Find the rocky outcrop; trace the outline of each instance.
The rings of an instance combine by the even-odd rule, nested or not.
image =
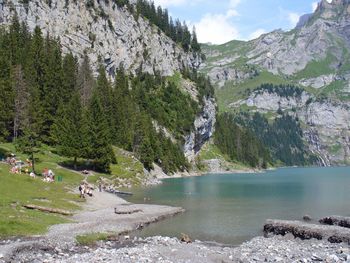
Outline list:
[[[278,235],[285,235],[289,233],[296,237],[303,239],[310,239],[314,238],[320,240],[327,240],[332,243],[350,243],[350,231],[349,229],[336,226],[328,226],[309,224],[304,223],[297,221],[273,220],[268,220],[264,226],[264,233],[272,233]]]
[[[1,0],[0,5],[0,24],[9,24],[16,12],[21,21],[26,22],[30,30],[34,30],[35,26],[40,26],[44,34],[59,37],[64,53],[71,52],[81,58],[86,51],[96,71],[100,58],[105,65],[108,72],[113,76],[116,68],[122,65],[132,73],[141,68],[145,72],[153,74],[157,70],[163,75],[171,75],[185,66],[198,67],[201,62],[199,56],[185,53],[182,49],[156,27],[140,16],[136,18],[125,8],[120,8],[110,1],[94,1],[93,7],[88,7],[86,1],[73,1],[51,0],[49,6],[47,1],[29,1],[29,5],[25,5],[19,0]]]
[[[308,143],[310,151],[319,157],[319,164],[323,166],[329,166],[333,164],[339,164],[350,163],[350,104],[343,102],[334,103],[329,100],[318,100],[312,95],[304,91],[300,96],[282,96],[276,93],[267,91],[260,91],[256,92],[252,92],[248,98],[231,104],[230,107],[235,108],[245,105],[254,108],[260,112],[274,112],[281,110],[297,116],[302,123],[304,134],[304,140]]]
[[[223,87],[227,81],[232,81],[234,85],[235,84],[240,83],[249,78],[253,77],[258,73],[254,70],[245,71],[228,67],[214,67],[209,71],[208,75],[210,79],[220,87]]]
[[[299,84],[305,87],[311,87],[317,89],[319,89],[325,87],[329,85],[333,82],[337,80],[340,80],[341,78],[336,76],[335,74],[330,74],[328,75],[323,75],[313,78],[305,79],[301,79],[299,82]]]
[[[298,22],[295,28],[298,29],[299,29],[305,26],[312,16],[314,14],[307,14],[303,15],[300,17]]]
[[[204,105],[201,113],[197,117],[194,123],[194,129],[185,139],[184,152],[186,157],[191,161],[193,161],[196,155],[201,148],[210,138],[214,132],[216,120],[216,103],[214,98],[204,98]]]
[[[329,216],[321,219],[318,221],[322,224],[331,225],[341,226],[340,227],[350,228],[350,217],[336,216]]]
[[[250,107],[255,107],[259,109],[270,111],[276,111],[279,109],[285,110],[289,110],[303,107],[310,98],[310,96],[308,93],[304,92],[298,97],[281,96],[275,93],[271,93],[267,91],[263,91],[262,93],[253,92],[243,103]]]

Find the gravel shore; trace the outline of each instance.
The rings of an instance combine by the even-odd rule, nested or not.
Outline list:
[[[28,238],[24,240],[7,240],[0,241],[0,262],[116,262],[124,263],[133,262],[159,262],[163,263],[176,262],[182,263],[189,262],[276,262],[350,262],[350,247],[348,243],[333,244],[326,241],[313,239],[307,240],[302,240],[290,234],[283,236],[257,237],[237,247],[198,241],[187,244],[175,238],[166,237],[130,238],[127,233],[151,223],[182,212],[182,208],[150,205],[140,205],[132,204],[112,194],[96,192],[93,198],[89,199],[83,210],[73,216],[74,223],[56,225],[50,228],[46,235]],[[100,241],[93,247],[78,246],[75,241],[76,236],[93,232],[110,232],[116,234],[118,238],[112,241]],[[118,207],[119,211],[132,211],[141,210],[141,212],[126,214],[115,214],[114,209]]]
[[[225,246],[209,244],[198,241],[188,244],[180,242],[178,239],[166,237],[153,237],[142,239],[136,238],[125,243],[121,242],[101,242],[94,248],[72,246],[68,251],[57,248],[46,249],[38,247],[34,249],[30,248],[21,251],[12,258],[13,262],[90,262],[114,262],[127,263],[138,262],[142,263],[151,262],[169,263],[174,262],[182,263],[189,262],[199,263],[206,262],[298,262],[350,262],[350,249],[348,244],[334,244],[313,239],[305,241],[288,236],[284,237],[280,236],[274,236],[269,238],[259,237],[253,239],[236,248]]]

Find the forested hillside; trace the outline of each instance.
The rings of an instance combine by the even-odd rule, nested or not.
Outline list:
[[[260,140],[261,138],[256,135],[245,128],[236,124],[235,115],[228,113],[220,114],[217,120],[216,129],[214,140],[215,145],[223,152],[221,153],[227,154],[232,161],[237,161],[251,167],[261,168],[266,169],[269,164],[272,164],[272,160],[270,156],[270,152]]]
[[[79,158],[90,160],[93,169],[104,171],[109,171],[109,164],[115,161],[111,146],[115,145],[135,153],[147,169],[151,169],[153,163],[157,163],[168,173],[185,170],[189,167],[182,148],[184,135],[191,131],[196,116],[202,109],[201,98],[196,101],[165,77],[144,73],[140,70],[135,75],[129,74],[121,67],[116,71],[116,78],[113,85],[109,80],[102,62],[96,79],[93,74],[87,54],[80,63],[72,54],[63,55],[59,41],[48,34],[44,36],[38,26],[31,34],[25,23],[20,24],[16,16],[9,29],[0,31],[0,90],[0,133],[2,141],[14,141],[22,151],[33,153],[38,145],[42,143],[56,146],[60,153],[75,160]],[[194,73],[186,73],[199,87],[198,96],[211,97],[213,91],[206,79]],[[154,119],[160,125],[175,135],[177,140],[173,140],[153,125]]]

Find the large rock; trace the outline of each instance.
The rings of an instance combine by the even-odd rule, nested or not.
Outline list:
[[[320,223],[323,224],[330,225],[334,225],[343,227],[350,228],[350,217],[336,216],[328,216],[330,217],[325,217],[319,220]]]
[[[344,242],[350,244],[350,230],[348,229],[336,226],[328,226],[311,224],[303,223],[299,221],[273,220],[267,220],[264,226],[264,233],[272,233],[278,235],[285,235],[289,233],[299,238],[304,239],[310,239],[314,238],[320,240],[322,239],[327,240],[332,243],[339,243]]]

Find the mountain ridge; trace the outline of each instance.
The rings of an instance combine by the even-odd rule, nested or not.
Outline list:
[[[348,124],[349,117],[350,92],[350,0],[337,0],[330,3],[324,0],[318,4],[317,10],[310,16],[302,18],[300,23],[295,29],[285,32],[281,30],[276,30],[262,35],[258,38],[247,42],[233,41],[220,45],[203,45],[202,48],[208,60],[201,66],[201,71],[207,74],[215,85],[218,101],[221,111],[256,111],[267,116],[272,120],[278,116],[277,111],[282,111],[297,117],[303,129],[303,139],[310,151],[316,154],[325,165],[350,163],[350,128]],[[291,95],[286,98],[271,90],[260,93],[253,92],[266,82],[277,85],[295,85],[301,88],[307,98],[300,104],[297,97]]]

